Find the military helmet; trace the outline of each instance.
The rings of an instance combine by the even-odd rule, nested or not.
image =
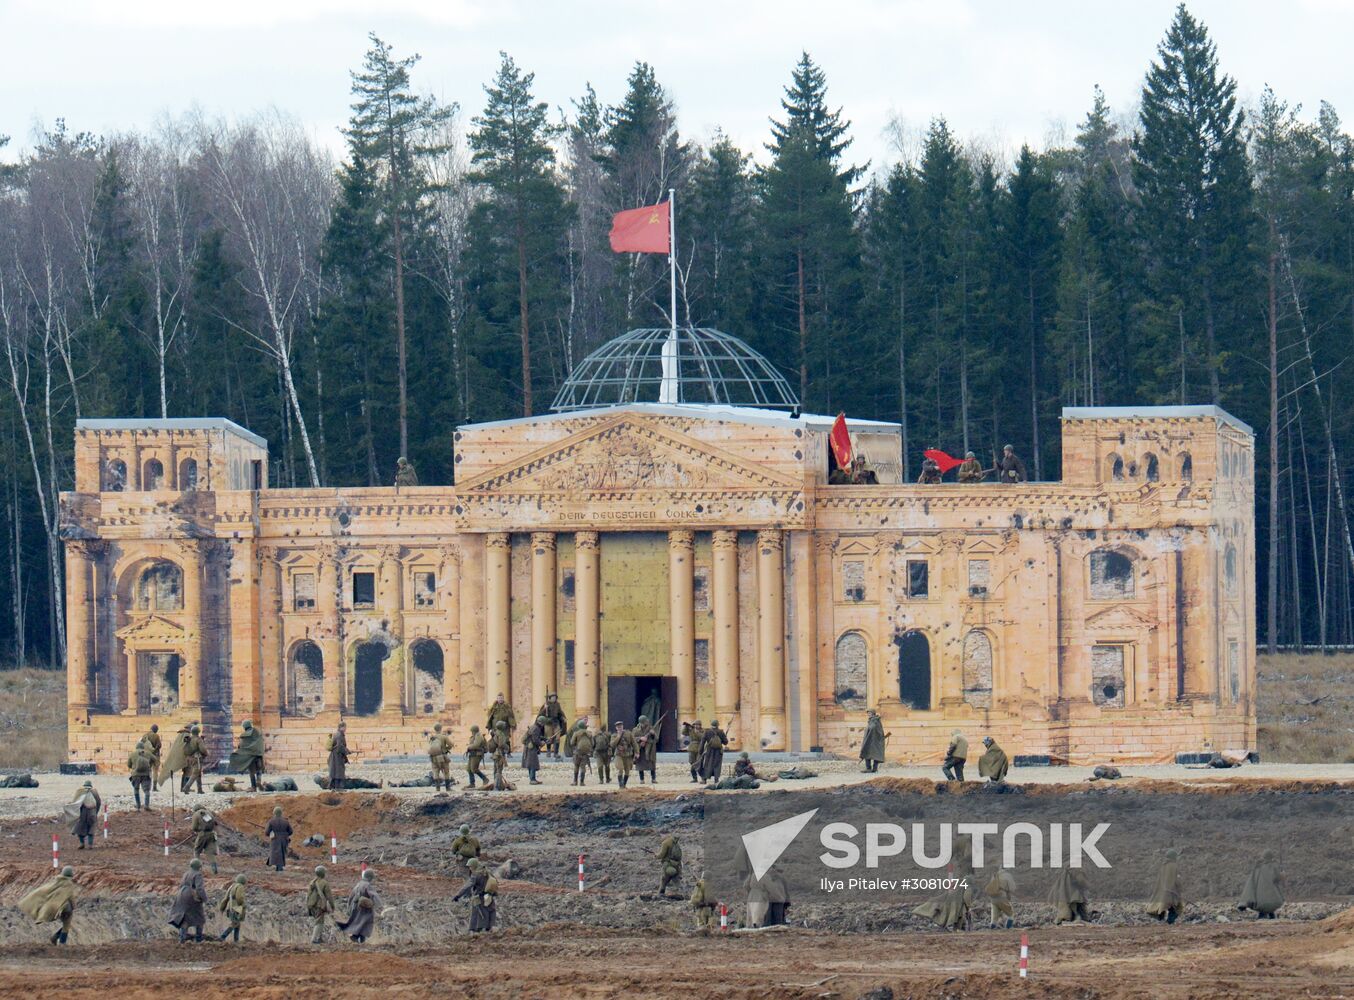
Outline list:
[[[191,732],[194,734],[199,734],[201,731],[199,724],[195,723],[191,726]]]
[[[327,868],[323,865],[317,865],[314,870],[314,874],[319,877],[324,877],[327,873]]]
[[[442,723],[439,722],[434,725],[434,732],[440,733],[443,728]]]
[[[989,745],[993,744],[994,740],[991,736],[985,736],[981,742],[985,745]]]
[[[1013,445],[1008,443],[1003,446],[1003,452],[1014,452]]]
[[[83,788],[92,788],[92,783],[89,779],[83,782]]]
[[[247,731],[252,730],[253,728],[253,724],[251,720],[246,719],[243,723],[242,728]]]
[[[153,733],[157,733],[159,728],[157,724],[152,724],[149,730]]]
[[[741,760],[748,760],[750,759],[748,751],[742,751],[739,756]]]
[[[240,873],[235,876],[234,881],[237,884],[244,885],[246,882],[246,877],[244,873]]]
[[[650,721],[646,715],[642,715],[637,718],[637,723],[646,723],[646,724]]]
[[[1164,852],[1166,858],[1173,861],[1178,859],[1179,855],[1178,849],[1174,848],[1169,848]]]
[[[479,729],[478,725],[471,725],[470,730],[471,733],[478,733]]]
[[[281,817],[283,814],[283,810],[281,806],[276,806],[273,810],[273,817]]]
[[[973,451],[970,450],[965,452],[965,459],[973,459],[976,457]]]
[[[368,868],[361,872],[361,878],[366,881],[372,881],[375,877],[374,869]]]
[[[1268,862],[1272,862],[1276,860],[1276,856],[1274,850],[1266,849],[1262,855],[1262,860]]]
[[[197,871],[201,869],[202,863],[200,859],[195,857],[190,861],[189,865],[190,869]]]
[[[60,873],[62,877],[68,878],[72,878],[75,874],[73,866],[67,865],[62,868]]]
[[[546,722],[546,718],[542,715],[538,715],[535,720],[537,724],[543,724]]]
[[[462,823],[459,828],[460,835],[468,835],[470,831],[470,827],[469,824]]]
[[[497,721],[494,726],[499,729],[506,729],[506,721],[502,720]]]

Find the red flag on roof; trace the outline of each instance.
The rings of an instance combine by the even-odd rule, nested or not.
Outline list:
[[[925,457],[930,459],[936,462],[942,475],[950,470],[962,464],[964,460],[951,456],[944,452],[937,449],[928,449],[923,452]]]
[[[829,436],[829,442],[837,463],[838,468],[849,469],[852,461],[852,445],[844,414],[840,412],[832,426]]]
[[[666,254],[670,252],[670,203],[665,201],[658,204],[615,213],[609,236],[611,249],[615,252],[659,253]]]

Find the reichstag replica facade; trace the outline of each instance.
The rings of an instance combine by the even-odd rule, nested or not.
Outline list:
[[[592,355],[559,394],[552,415],[463,426],[453,434],[455,485],[270,489],[267,442],[224,419],[84,420],[77,425],[75,491],[65,496],[70,758],[115,769],[152,721],[168,732],[200,719],[213,761],[245,718],[265,731],[270,770],[316,768],[340,716],[359,760],[422,751],[437,720],[461,740],[501,692],[523,726],[553,691],[570,719],[633,724],[638,707],[656,694],[664,707],[663,748],[676,749],[680,723],[696,718],[727,724],[734,749],[855,751],[869,707],[882,714],[891,760],[939,761],[953,729],[994,736],[1011,754],[1059,763],[1168,761],[1181,752],[1255,749],[1253,438],[1250,428],[1214,406],[1064,409],[1061,482],[902,484],[899,425],[851,419],[851,434],[878,482],[829,484],[831,418],[802,414],[782,379],[742,342],[712,330],[684,330],[659,337],[635,330]]]

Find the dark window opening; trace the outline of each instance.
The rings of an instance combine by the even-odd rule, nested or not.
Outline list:
[[[1090,559],[1090,586],[1092,599],[1104,600],[1134,597],[1133,560],[1121,553],[1112,551],[1092,552]]]
[[[414,603],[416,608],[433,608],[436,603],[436,585],[435,574],[431,572],[415,572],[413,576],[414,586]]]
[[[1112,479],[1122,481],[1125,477],[1124,463],[1121,457],[1115,456],[1112,465]]]
[[[391,653],[383,642],[365,642],[357,647],[354,668],[354,713],[358,715],[373,715],[381,708],[383,696],[383,664]]]
[[[263,464],[261,460],[253,460],[251,464],[252,468],[252,490],[263,490]]]
[[[423,714],[431,714],[438,710],[443,701],[444,661],[443,653],[439,643],[425,639],[414,642],[412,649],[412,655],[415,672],[415,694],[419,708]]]
[[[909,560],[907,564],[907,593],[910,598],[917,599],[923,599],[929,597],[929,564],[923,560]]]
[[[298,573],[293,576],[293,606],[295,611],[304,611],[313,610],[316,606],[316,579],[314,573]]]
[[[1187,453],[1182,456],[1180,463],[1180,480],[1187,482],[1191,482],[1193,477],[1192,466],[1192,457]]]
[[[929,710],[931,706],[931,678],[929,642],[924,634],[914,631],[903,634],[897,641],[899,648],[899,697],[902,702],[914,709]]]
[[[1159,470],[1159,463],[1156,455],[1148,455],[1146,461],[1146,479],[1150,482],[1158,482],[1160,477]]]
[[[164,471],[163,464],[157,459],[151,459],[144,465],[143,490],[150,491],[157,491],[164,488]]]
[[[370,608],[375,606],[375,574],[370,572],[354,572],[352,576],[352,599],[354,608]]]
[[[569,685],[574,684],[575,674],[575,653],[576,649],[575,640],[567,639],[563,643],[563,664],[564,684]]]
[[[121,492],[126,489],[127,481],[127,470],[125,462],[121,460],[111,460],[107,466],[104,490],[108,492]]]
[[[693,598],[694,610],[698,612],[708,611],[710,607],[708,579],[708,570],[704,568],[697,568],[693,575]]]
[[[184,460],[180,466],[180,474],[179,479],[180,489],[184,491],[193,491],[197,489],[198,481],[198,466],[196,460],[190,458]]]

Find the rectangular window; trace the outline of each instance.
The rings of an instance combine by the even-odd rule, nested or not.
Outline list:
[[[576,578],[576,571],[571,568],[565,568],[562,573],[560,590],[563,600],[562,612],[571,613],[575,610]]]
[[[1096,705],[1113,708],[1123,708],[1126,702],[1124,689],[1126,656],[1124,645],[1094,645],[1091,650],[1092,690],[1093,700]]]
[[[353,572],[352,577],[352,603],[354,608],[370,608],[375,606],[375,574],[371,572]]]
[[[858,560],[847,560],[842,563],[843,601],[857,603],[865,600],[866,593],[865,578],[865,562]]]
[[[694,610],[698,612],[708,612],[710,608],[709,587],[709,570],[705,567],[698,567],[694,570],[693,581],[693,596]]]
[[[314,573],[295,573],[293,577],[293,610],[298,611],[306,611],[313,610],[316,606],[316,579]]]
[[[710,683],[710,639],[695,639],[694,644],[695,678],[697,684]]]
[[[562,645],[564,683],[571,686],[575,681],[575,639],[565,639]]]
[[[968,582],[970,597],[982,598],[988,595],[990,580],[990,565],[987,559],[969,559],[968,564]]]
[[[908,560],[907,565],[907,596],[913,599],[926,599],[929,595],[929,564],[924,560]]]
[[[434,572],[421,571],[413,573],[414,595],[414,604],[416,608],[433,608],[436,603],[436,581]]]
[[[1232,701],[1236,702],[1240,699],[1241,687],[1240,658],[1240,643],[1236,640],[1228,640],[1228,669],[1229,685]]]

